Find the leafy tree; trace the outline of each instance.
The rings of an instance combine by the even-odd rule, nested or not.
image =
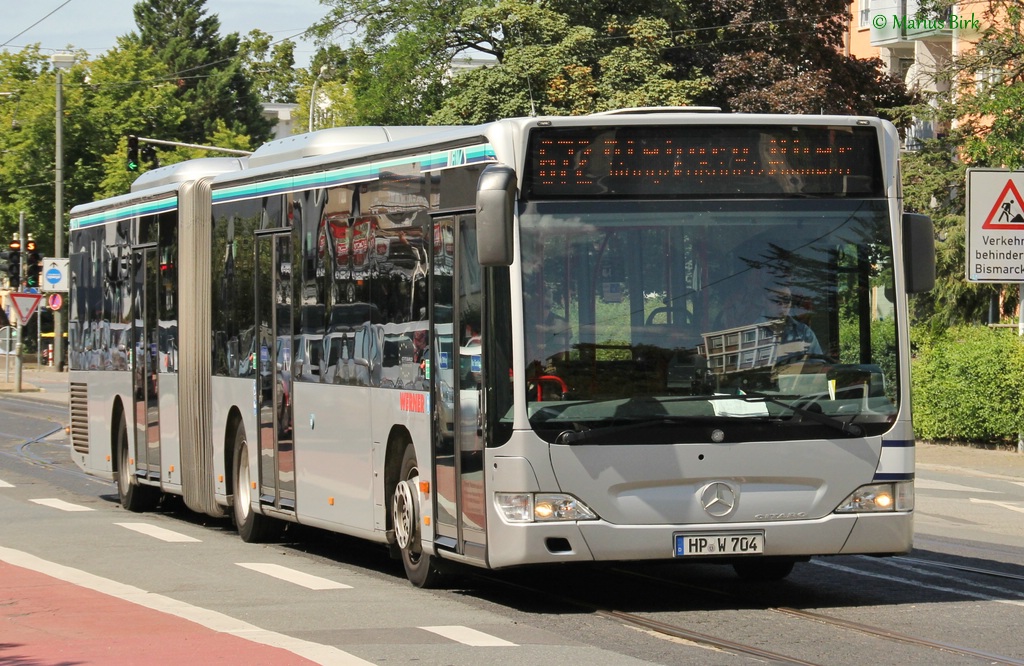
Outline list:
[[[254,147],[269,138],[272,124],[263,116],[261,105],[239,55],[240,39],[236,32],[223,37],[219,36],[220,23],[218,17],[206,15],[205,0],[142,0],[133,9],[139,32],[131,34],[128,39],[152,50],[176,78],[177,98],[190,111],[173,133],[162,136],[187,143],[204,144],[216,130],[218,120],[222,120],[237,134],[250,136]]]
[[[883,74],[879,60],[859,60],[842,54],[842,41],[849,0],[798,0],[783,4],[761,0],[670,0],[666,2],[606,0],[584,3],[573,0],[486,0],[482,3],[459,0],[439,5],[423,0],[405,0],[383,6],[372,0],[324,0],[332,9],[319,28],[322,38],[347,19],[352,24],[360,58],[354,63],[355,96],[359,110],[377,122],[430,118],[433,122],[464,123],[529,113],[580,114],[626,106],[702,103],[721,106],[727,110],[859,113],[874,113],[912,101],[901,81]],[[453,76],[450,65],[456,56],[469,52],[493,56],[495,65]]]
[[[297,84],[299,73],[295,67],[295,43],[289,39],[274,43],[272,35],[260,30],[253,30],[241,40],[239,52],[243,65],[243,71],[250,80],[254,91],[262,102],[295,103],[297,98]]]
[[[710,72],[714,80],[709,92],[701,101],[730,111],[885,115],[888,109],[909,104],[913,101],[902,81],[885,73],[879,59],[861,59],[843,54],[843,42],[849,15],[850,0],[797,0],[781,3],[764,0],[714,0],[693,5],[699,39],[677,53],[677,62]]]

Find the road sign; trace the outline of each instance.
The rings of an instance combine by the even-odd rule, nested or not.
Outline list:
[[[56,292],[48,295],[47,298],[47,305],[50,310],[55,312],[60,310],[63,304],[63,298],[61,294]]]
[[[967,213],[966,276],[969,281],[1006,283],[1013,282],[1024,282],[1024,198],[1020,195],[1024,190],[1024,172],[995,169],[967,169]]]
[[[45,292],[67,292],[69,289],[69,260],[66,258],[43,258],[43,274],[42,287]]]
[[[11,292],[10,296],[14,311],[17,315],[19,323],[23,325],[31,318],[42,299],[42,295],[16,292]]]

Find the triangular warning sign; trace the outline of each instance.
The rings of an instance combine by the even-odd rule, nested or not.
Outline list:
[[[42,298],[42,294],[37,294],[14,292],[9,295],[16,314],[17,314],[19,323],[23,325],[31,318]]]
[[[997,199],[993,207],[982,225],[982,229],[1014,229],[1024,231],[1024,216],[1022,212],[1024,208],[1024,202],[1012,180],[1008,180],[1006,185]]]

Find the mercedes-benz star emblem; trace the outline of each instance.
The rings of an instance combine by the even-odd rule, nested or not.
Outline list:
[[[701,492],[701,502],[705,512],[714,517],[723,517],[731,513],[735,508],[738,499],[739,491],[729,484],[722,482],[713,482],[704,487]]]

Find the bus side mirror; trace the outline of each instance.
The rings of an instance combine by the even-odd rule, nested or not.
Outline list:
[[[477,241],[478,256],[481,266],[510,266],[513,258],[513,232],[514,208],[517,180],[515,170],[508,166],[500,164],[491,164],[484,169],[478,182],[476,201]]]
[[[902,219],[903,233],[903,248],[904,270],[908,294],[929,292],[935,285],[935,245],[933,224],[929,216],[904,212]]]

